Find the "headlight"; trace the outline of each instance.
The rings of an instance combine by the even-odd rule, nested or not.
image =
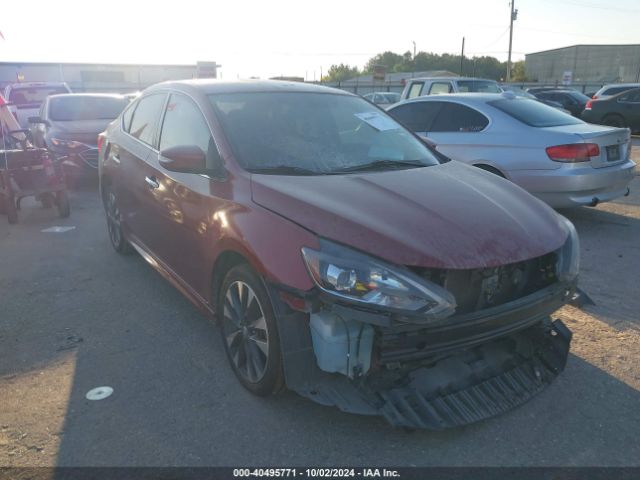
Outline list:
[[[80,142],[75,141],[71,140],[67,140],[55,138],[51,138],[50,140],[53,145],[61,147],[72,148],[70,149],[78,148],[84,145]]]
[[[578,275],[580,262],[579,260],[580,250],[578,235],[573,223],[563,216],[559,216],[569,231],[568,237],[563,246],[558,251],[558,260],[556,266],[556,274],[559,280],[565,282],[570,282],[576,279]]]
[[[443,288],[419,277],[403,267],[389,265],[379,260],[343,246],[321,239],[321,251],[305,247],[301,250],[310,275],[321,290],[347,301],[370,306],[413,312],[434,320],[444,318],[454,313],[456,304],[453,295]]]

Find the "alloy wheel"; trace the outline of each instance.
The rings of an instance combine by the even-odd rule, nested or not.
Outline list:
[[[229,285],[225,294],[223,310],[223,332],[230,358],[239,374],[251,383],[258,383],[265,376],[269,357],[269,338],[266,320],[262,306],[252,288],[246,283],[242,281],[235,281]]]
[[[122,240],[120,212],[117,203],[115,194],[111,191],[107,194],[106,210],[108,230],[112,244],[116,247],[120,247]]]

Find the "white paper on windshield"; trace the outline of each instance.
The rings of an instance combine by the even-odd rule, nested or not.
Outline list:
[[[390,118],[383,115],[378,112],[368,112],[364,113],[360,113],[354,114],[356,117],[367,123],[377,130],[382,131],[386,131],[390,130],[399,129],[399,124]]]

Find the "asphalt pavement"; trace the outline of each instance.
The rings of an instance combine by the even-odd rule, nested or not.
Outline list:
[[[72,192],[72,217],[63,220],[32,202],[24,205],[18,225],[9,226],[0,215],[0,465],[125,466],[299,465],[480,466],[640,466],[640,319],[640,294],[638,276],[640,269],[640,180],[635,177],[632,196],[593,208],[580,208],[562,212],[574,220],[581,237],[582,259],[581,285],[597,304],[582,310],[568,307],[557,313],[575,333],[566,370],[548,389],[525,405],[500,417],[462,428],[440,432],[395,430],[380,418],[357,416],[318,405],[291,392],[267,399],[254,397],[241,387],[228,366],[217,328],[137,255],[118,256],[109,245],[103,212],[94,186]],[[86,400],[87,391],[100,386],[113,387],[113,394],[102,401]],[[54,226],[74,227],[64,232],[42,232]]]

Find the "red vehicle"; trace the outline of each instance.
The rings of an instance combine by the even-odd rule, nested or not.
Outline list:
[[[207,80],[162,83],[145,90],[100,137],[100,185],[111,243],[120,254],[134,249],[219,324],[228,359],[242,385],[255,394],[268,395],[287,387],[318,402],[355,413],[383,415],[392,425],[439,429],[474,422],[511,409],[537,394],[564,369],[572,333],[559,321],[551,321],[551,314],[570,299],[578,280],[578,234],[570,222],[514,184],[489,173],[445,158],[366,100],[345,92],[306,84],[266,81],[220,82]]]

